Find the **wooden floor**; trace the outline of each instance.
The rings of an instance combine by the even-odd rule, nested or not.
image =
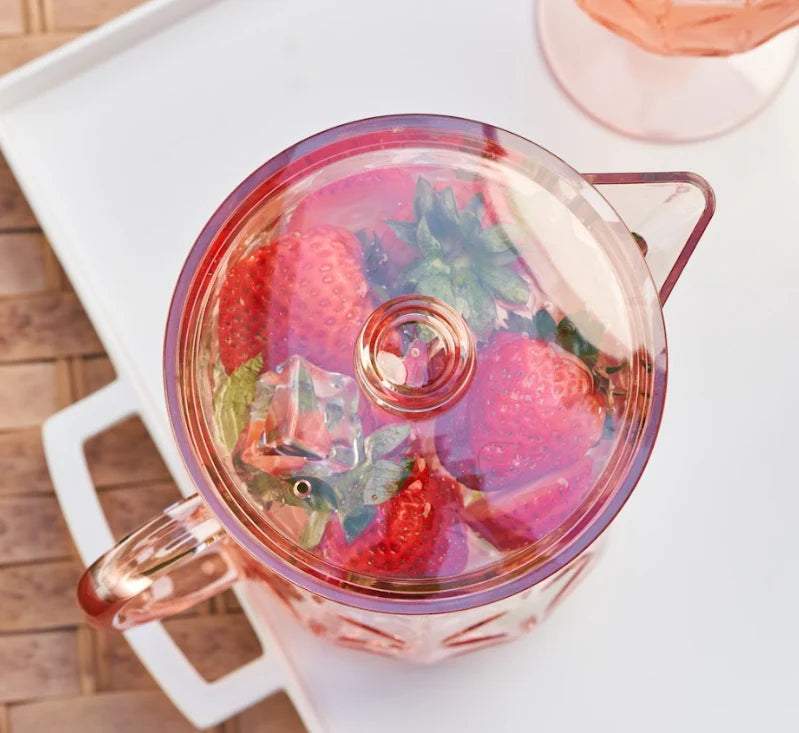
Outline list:
[[[82,622],[74,602],[74,590],[81,568],[59,510],[42,453],[40,426],[45,417],[113,380],[113,371],[94,332],[4,161],[0,158],[0,733],[121,733],[136,732],[181,733],[193,730],[156,686],[120,635],[94,632]],[[119,537],[179,496],[142,425],[134,419],[95,439],[85,448],[101,500]],[[135,0],[0,0],[0,74],[14,68],[139,3]],[[206,678],[214,679],[261,653],[256,638],[230,593],[168,622],[168,630]],[[287,696],[279,693],[213,730],[218,733],[295,732],[304,730]]]

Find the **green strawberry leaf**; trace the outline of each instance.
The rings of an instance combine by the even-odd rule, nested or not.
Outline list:
[[[435,209],[446,232],[450,233],[459,231],[459,220],[460,218],[454,193],[451,187],[448,187],[439,193],[436,199],[436,205]]]
[[[495,325],[497,317],[496,302],[481,286],[474,274],[469,271],[461,271],[459,281],[456,285],[456,293],[457,299],[455,307],[464,317],[477,336],[481,336],[492,329]]]
[[[634,239],[639,249],[644,256],[648,253],[648,245],[645,239],[639,234],[635,232],[631,232],[632,236]]]
[[[372,521],[376,513],[376,507],[372,505],[367,505],[360,507],[360,511],[341,517],[341,523],[348,543],[352,543],[357,537]]]
[[[442,248],[441,244],[433,234],[428,223],[426,216],[419,220],[416,231],[416,244],[425,258],[436,257],[442,252]]]
[[[532,321],[512,311],[509,311],[506,318],[504,330],[509,332],[520,333],[530,333]],[[554,328],[554,320],[553,322],[553,330]]]
[[[397,494],[409,474],[410,466],[399,464],[392,461],[380,460],[370,466],[365,475],[364,480],[358,485],[362,492],[362,500],[365,505],[375,505],[380,504],[390,499]]]
[[[584,337],[580,330],[578,330],[573,321],[568,317],[564,317],[557,326],[556,335],[556,342],[564,349],[582,360],[591,367],[595,363],[599,355],[599,349]]]
[[[520,305],[525,304],[529,297],[529,288],[527,282],[517,273],[506,267],[489,266],[482,266],[478,271],[478,275],[483,284],[500,299],[509,303]]]
[[[512,248],[513,244],[504,225],[498,224],[483,230],[480,234],[478,240],[483,249],[490,253],[498,253],[503,252]]]
[[[432,186],[425,178],[419,177],[417,181],[414,194],[413,207],[414,215],[418,222],[433,210],[434,200],[434,195]]]
[[[213,399],[213,403],[216,431],[220,441],[228,452],[232,450],[236,443],[249,418],[249,407],[255,396],[257,380],[263,366],[263,358],[259,355],[246,362],[235,370],[219,384]]]
[[[298,539],[298,543],[304,550],[310,550],[316,547],[321,541],[330,516],[330,511],[315,510],[310,512]]]
[[[607,375],[611,375],[616,373],[625,368],[626,364],[624,363],[619,365],[606,367],[604,371]]]
[[[386,426],[376,430],[367,437],[364,442],[364,447],[367,461],[371,463],[389,454],[401,445],[410,436],[410,425],[407,423],[401,423]]]
[[[412,245],[417,245],[417,221],[410,222],[394,220],[387,220],[386,223],[400,240]]]
[[[418,280],[417,285],[417,289],[420,294],[427,295],[431,297],[437,298],[456,308],[456,299],[453,291],[451,279],[448,275],[441,274],[436,272],[429,272]]]
[[[557,325],[554,319],[548,311],[541,309],[534,314],[531,324],[532,328],[529,332],[532,338],[538,338],[549,341],[553,339],[557,330]]]
[[[519,256],[516,248],[513,241],[522,241],[525,237],[525,230],[520,226],[507,223],[494,225],[485,229],[481,232],[478,240],[483,249],[489,253],[496,254],[505,252],[509,249],[515,256]]]
[[[470,246],[475,242],[479,240],[479,235],[481,230],[480,217],[471,211],[464,210],[461,214],[460,219],[460,234],[466,245]]]
[[[419,280],[429,275],[444,276],[448,278],[451,274],[451,267],[447,264],[439,257],[433,257],[431,258],[419,258],[412,263],[405,274],[406,281],[412,283],[418,283]]]
[[[462,211],[461,216],[466,213],[473,215],[479,222],[482,221],[484,210],[484,196],[482,192],[476,192],[470,199]]]

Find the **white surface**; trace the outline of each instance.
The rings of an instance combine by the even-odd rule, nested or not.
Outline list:
[[[89,565],[115,543],[90,476],[83,447],[85,441],[125,418],[138,412],[138,399],[125,379],[118,380],[58,413],[46,422],[43,433],[44,445],[49,471],[70,530],[84,564]],[[125,637],[153,677],[164,689],[172,691],[173,702],[199,727],[210,727],[221,720],[220,713],[244,708],[258,701],[266,694],[283,688],[285,674],[280,666],[264,655],[212,682],[206,681],[187,658],[161,623],[150,623],[124,633]]]
[[[795,383],[799,238],[799,75],[794,75],[776,101],[751,123],[719,139],[679,147],[652,145],[619,137],[582,116],[550,78],[537,47],[530,0],[436,0],[322,2],[318,0],[205,0],[197,13],[57,86],[12,106],[14,78],[0,89],[0,135],[6,152],[122,375],[134,382],[148,425],[177,473],[161,392],[161,341],[169,297],[183,258],[209,214],[236,183],[262,161],[307,134],[346,120],[390,112],[439,112],[481,119],[530,137],[581,170],[696,170],[717,190],[718,212],[666,307],[671,359],[669,393],[660,438],[645,476],[617,521],[605,560],[547,624],[522,642],[422,670],[331,648],[275,617],[275,632],[297,676],[289,684],[302,709],[309,702],[332,731],[482,730],[611,731],[796,731],[799,718],[799,658],[796,519],[799,505],[794,459],[799,405]]]

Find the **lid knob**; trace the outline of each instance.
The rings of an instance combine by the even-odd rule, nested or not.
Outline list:
[[[389,411],[407,418],[424,417],[453,405],[465,394],[473,377],[476,363],[476,349],[473,334],[463,319],[452,307],[433,297],[413,294],[392,299],[373,311],[363,326],[355,345],[355,369],[358,382],[365,395],[373,402]]]

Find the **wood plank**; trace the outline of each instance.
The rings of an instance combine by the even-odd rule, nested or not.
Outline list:
[[[85,453],[95,485],[101,487],[170,479],[169,473],[143,423],[137,418],[129,418],[87,441],[85,445]]]
[[[40,292],[46,288],[45,269],[45,259],[46,241],[43,235],[37,232],[23,232],[25,233],[0,234],[0,297]]]
[[[190,733],[197,730],[186,721],[162,693],[155,691],[135,691],[131,692],[116,692],[70,697],[58,700],[39,701],[10,707],[10,733],[63,733],[67,730],[76,730],[82,733],[141,733],[145,731],[156,731],[160,733]]]
[[[78,29],[87,29],[101,24],[142,3],[145,0],[94,0],[90,2],[83,0],[45,0],[45,15],[48,28],[55,30]]]
[[[16,566],[0,567],[0,632],[12,632],[28,630],[43,630],[76,625],[83,622],[75,598],[75,589],[83,569],[73,559]]]
[[[0,229],[38,228],[38,224],[13,175],[5,159],[0,154]],[[0,38],[0,50],[4,42]],[[0,57],[0,66],[3,61]]]
[[[29,61],[75,38],[78,34],[74,32],[51,32],[43,34],[14,36],[0,39],[0,74],[16,68]],[[28,224],[15,226],[29,226],[33,224]],[[4,226],[0,218],[0,227]]]
[[[284,692],[274,694],[244,711],[234,719],[225,723],[224,733],[304,733],[306,729],[290,699]]]
[[[103,690],[145,690],[158,689],[157,684],[149,674],[125,639],[124,635],[114,632],[99,632],[97,639],[97,660],[95,666],[98,672],[99,688]]]
[[[217,679],[259,656],[262,651],[259,643],[246,617],[242,614],[204,615],[172,618],[165,622],[165,627],[180,648],[202,676],[209,681]],[[156,685],[121,634],[104,634],[102,667],[105,673],[104,688],[116,690],[127,689],[151,689]]]
[[[23,700],[73,694],[80,691],[76,637],[75,630],[0,636],[0,702]],[[35,727],[28,730],[39,730]]]
[[[0,0],[0,35],[4,35],[19,34],[25,32],[25,18],[23,10],[22,0]]]
[[[88,357],[77,360],[75,364],[75,389],[77,398],[82,398],[96,391],[113,381],[116,375],[112,364],[106,356]]]
[[[177,644],[197,670],[206,680],[213,681],[262,655],[262,648],[245,614],[227,614],[225,615],[210,615],[168,619],[164,625]]]
[[[0,430],[7,430],[38,426],[50,415],[57,410],[59,397],[57,381],[56,365],[50,361],[25,364],[0,365]]]
[[[20,495],[47,494],[52,493],[53,489],[46,463],[40,430],[30,429],[8,433],[0,433],[0,496],[13,494]]]
[[[54,496],[45,497],[0,497],[0,565],[42,560],[66,558],[70,556],[72,545],[58,504]]]
[[[79,355],[102,354],[103,348],[77,297],[73,294],[59,292],[0,300],[0,361],[10,362],[40,360]]]
[[[164,508],[181,499],[181,495],[174,483],[169,480],[153,483],[111,489],[100,492],[99,498],[114,536],[118,539],[128,534],[161,512]]]

